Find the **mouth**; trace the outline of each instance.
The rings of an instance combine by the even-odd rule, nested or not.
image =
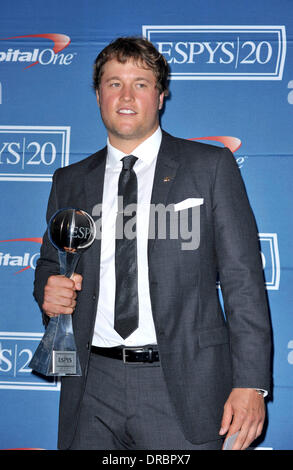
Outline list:
[[[137,113],[133,110],[129,108],[121,108],[117,110],[117,113],[120,115],[136,115]]]

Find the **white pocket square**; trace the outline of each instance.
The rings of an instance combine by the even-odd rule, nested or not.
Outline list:
[[[178,211],[183,210],[188,208],[202,205],[204,203],[204,199],[202,198],[188,198],[178,203],[174,204],[174,211]]]

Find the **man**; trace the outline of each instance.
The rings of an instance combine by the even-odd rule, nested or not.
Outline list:
[[[45,321],[58,314],[73,314],[74,330],[83,373],[82,377],[64,377],[62,381],[59,428],[59,448],[80,449],[221,449],[224,440],[238,433],[232,449],[245,449],[261,434],[265,416],[264,392],[270,389],[270,327],[255,223],[235,159],[229,150],[172,137],[159,128],[159,115],[167,90],[168,66],[163,56],[147,40],[135,38],[120,38],[105,48],[95,60],[94,84],[102,118],[108,133],[107,147],[84,160],[57,171],[54,176],[47,214],[48,220],[55,211],[63,207],[78,207],[95,216],[102,202],[102,230],[92,246],[84,254],[72,279],[58,275],[58,259],[45,234],[40,258],[36,269],[35,296],[43,312]],[[187,211],[189,223],[198,225],[198,243],[184,250],[181,231],[176,239],[168,232],[164,238],[159,236],[160,217],[152,238],[148,239],[148,229],[151,222],[150,203],[154,206],[172,207],[173,214]],[[118,196],[124,198],[122,212],[134,203],[134,215],[137,228],[135,237],[115,237],[121,207]],[[221,310],[216,283],[218,274],[225,307],[225,316]],[[166,222],[167,232],[174,228]]]

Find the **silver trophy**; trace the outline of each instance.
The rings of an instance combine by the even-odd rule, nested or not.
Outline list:
[[[73,375],[82,376],[80,362],[77,353],[72,323],[72,315],[66,314],[61,314],[55,317],[51,317],[43,337],[29,365],[33,370],[46,376],[62,376]],[[58,251],[60,266],[60,274],[70,278],[75,271],[78,262],[83,251],[89,248],[95,239],[96,229],[94,221],[89,214],[82,210],[73,208],[67,208],[57,211],[51,218],[48,225],[48,233],[49,239],[52,244]]]

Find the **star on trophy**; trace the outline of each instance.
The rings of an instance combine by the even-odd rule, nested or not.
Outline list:
[[[77,352],[72,323],[72,315],[68,314],[61,314],[55,317],[51,317],[43,337],[29,365],[33,370],[46,376],[64,376],[71,375],[82,376],[81,367]],[[48,233],[49,239],[52,244],[58,251],[60,267],[60,274],[70,278],[75,271],[78,262],[82,253],[91,246],[95,239],[96,231],[95,223],[89,214],[80,209],[72,208],[66,208],[58,211],[52,216],[48,224]]]

